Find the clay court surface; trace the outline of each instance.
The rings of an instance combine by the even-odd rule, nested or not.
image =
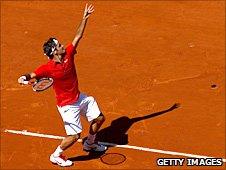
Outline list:
[[[92,1],[95,11],[88,21],[84,36],[79,45],[75,61],[77,68],[80,90],[94,96],[107,119],[98,136],[100,141],[124,145],[128,145],[161,150],[216,157],[225,159],[225,1]],[[7,129],[62,136],[66,134],[59,114],[55,105],[54,93],[52,89],[39,93],[33,92],[31,87],[17,85],[17,79],[21,74],[32,71],[41,64],[48,61],[42,52],[42,45],[45,40],[52,36],[56,37],[65,45],[72,41],[81,18],[85,2],[75,1],[3,1],[1,5],[1,169],[62,169],[49,163],[49,156],[61,140],[20,135],[3,132]],[[225,165],[216,167],[157,167],[156,162],[157,158],[186,158],[185,156],[171,155],[125,148],[111,147],[106,153],[121,153],[127,158],[123,163],[116,165],[103,164],[98,157],[87,156],[86,152],[82,151],[82,143],[77,143],[66,152],[67,157],[75,159],[73,166],[67,169],[225,169]],[[86,137],[88,130],[88,123],[82,118],[84,130],[81,137]],[[180,108],[168,109],[176,103],[180,103]],[[218,85],[214,88],[210,88],[213,84]]]

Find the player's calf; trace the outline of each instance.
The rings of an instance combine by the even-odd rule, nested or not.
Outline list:
[[[60,145],[61,149],[64,150],[65,150],[76,142],[80,137],[80,132],[79,134],[71,135],[66,136],[62,141]]]

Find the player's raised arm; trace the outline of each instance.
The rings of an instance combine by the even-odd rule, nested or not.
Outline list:
[[[80,39],[82,38],[83,34],[84,31],[86,26],[87,20],[89,17],[94,11],[94,7],[93,5],[89,5],[89,7],[87,3],[84,10],[84,12],[83,17],[81,22],[77,30],[77,32],[73,41],[72,42],[73,46],[75,46],[75,49],[77,47]]]

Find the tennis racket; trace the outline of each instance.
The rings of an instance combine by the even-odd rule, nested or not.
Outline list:
[[[53,85],[53,79],[51,78],[43,78],[36,80],[33,84],[32,82],[32,87],[33,91],[38,92],[39,92],[43,91],[47,89]]]
[[[28,81],[23,81],[23,83],[21,84],[28,85],[26,84],[32,85],[32,87],[33,91],[38,92],[43,91],[47,89],[52,86],[53,82],[53,79],[51,78],[43,78],[39,79],[32,79]]]

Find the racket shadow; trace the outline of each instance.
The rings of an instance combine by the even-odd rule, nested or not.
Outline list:
[[[172,111],[180,107],[180,105],[179,103],[175,103],[169,108],[168,109],[153,113],[144,116],[138,117],[130,118],[126,116],[123,116],[116,119],[111,122],[111,125],[101,130],[97,133],[97,137],[98,141],[100,141],[122,145],[128,144],[128,136],[127,132],[132,125],[137,122],[148,119],[153,118]]]

